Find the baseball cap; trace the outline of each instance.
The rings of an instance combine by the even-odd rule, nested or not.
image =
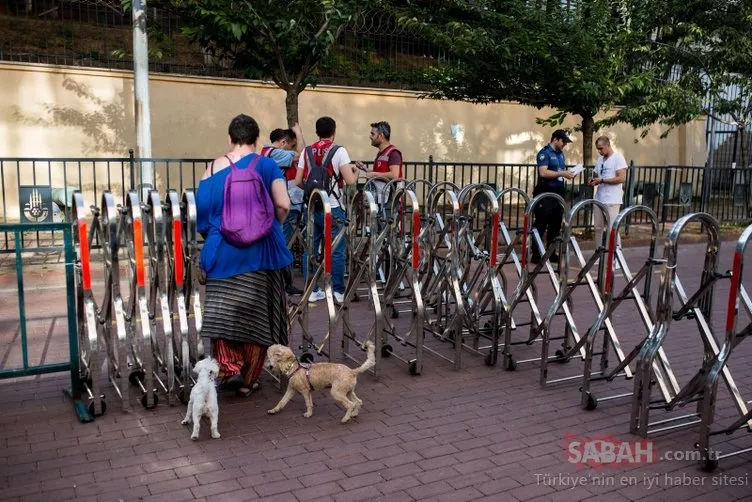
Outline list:
[[[555,139],[559,139],[563,140],[565,144],[571,143],[572,141],[565,130],[561,129],[556,129],[552,134],[552,140]]]

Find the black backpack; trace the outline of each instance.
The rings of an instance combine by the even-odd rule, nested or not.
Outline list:
[[[333,156],[340,147],[340,145],[332,144],[324,157],[321,165],[317,164],[314,157],[312,146],[307,146],[305,150],[308,168],[308,172],[307,177],[304,183],[304,203],[307,204],[310,199],[311,194],[316,190],[323,190],[329,195],[333,195],[334,183],[339,182],[332,165],[331,176],[329,169]],[[320,208],[321,204],[318,200],[314,207]],[[339,199],[335,192],[335,198]]]

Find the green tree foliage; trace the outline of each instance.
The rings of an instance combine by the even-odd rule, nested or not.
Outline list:
[[[286,92],[287,121],[290,126],[298,121],[298,95],[309,85],[313,83],[312,74],[319,63],[328,56],[341,31],[363,7],[364,3],[351,0],[289,0],[285,2],[266,0],[153,0],[149,4],[168,8],[180,15],[184,34],[194,41],[198,42],[207,53],[223,62],[243,71],[250,78],[268,78]]]
[[[579,116],[581,124],[576,128],[583,132],[583,162],[591,164],[593,135],[603,125],[626,122],[636,127],[644,127],[658,120],[671,124],[679,118],[666,117],[667,104],[647,119],[647,112],[637,113],[614,106],[626,104],[639,108],[649,108],[658,87],[665,100],[678,90],[676,85],[667,81],[664,66],[650,63],[659,49],[650,40],[655,24],[656,3],[648,0],[584,0],[567,2],[534,0],[448,0],[443,2],[409,3],[399,8],[401,22],[413,27],[450,52],[453,62],[431,71],[427,77],[435,89],[430,97],[485,103],[509,100],[541,108],[552,107],[558,111],[538,123],[552,126],[561,124],[569,114]],[[596,122],[595,117],[601,111],[613,112],[608,118]]]
[[[678,75],[679,88],[682,92],[679,97],[685,103],[692,103],[699,112],[733,124],[741,134],[741,164],[746,167],[749,163],[746,137],[752,124],[752,0],[693,0],[671,1],[673,16],[660,32],[659,44],[663,53],[663,60],[675,65]]]

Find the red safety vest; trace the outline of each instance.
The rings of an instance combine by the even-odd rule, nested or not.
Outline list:
[[[293,162],[289,167],[284,169],[285,178],[289,181],[294,181],[296,177],[297,167]],[[261,156],[270,157],[273,151],[276,150],[276,147],[270,146],[264,146],[259,153]]]
[[[272,152],[276,149],[275,147],[271,146],[265,146],[261,148],[260,154],[261,156],[270,157]]]
[[[330,139],[323,139],[325,140],[320,140],[310,145],[313,151],[314,160],[320,165],[323,161],[326,154],[333,143]],[[303,179],[306,179],[308,175],[308,170],[307,157],[304,150],[303,154],[302,154],[305,160],[304,165],[304,170]],[[332,178],[335,176],[333,165],[331,163],[326,167],[328,172],[329,177]],[[341,175],[337,177],[337,184],[340,189],[343,185],[343,181]]]
[[[389,157],[392,151],[396,151],[400,153],[394,145],[389,145],[387,148],[377,154],[374,164],[373,172],[380,173],[386,173],[390,171]],[[399,178],[402,178],[402,170],[403,166],[401,156],[400,154]]]

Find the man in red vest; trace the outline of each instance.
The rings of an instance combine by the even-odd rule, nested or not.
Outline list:
[[[274,129],[270,135],[270,144],[264,146],[259,153],[263,156],[271,157],[278,165],[286,177],[291,204],[289,213],[282,227],[285,240],[288,246],[301,214],[303,193],[302,189],[295,184],[297,169],[297,164],[301,153],[305,147],[305,143],[300,125],[296,123],[291,129]],[[293,285],[292,266],[285,269],[284,276],[287,295],[301,295],[304,292]]]
[[[305,151],[300,155],[296,180],[297,186],[302,186],[309,173],[307,150],[310,149],[315,163],[328,170],[330,180],[330,184],[326,189],[332,214],[331,236],[333,240],[339,232],[341,221],[345,221],[347,217],[344,196],[344,185],[356,185],[357,179],[356,168],[352,163],[347,150],[337,144],[328,166],[321,166],[329,151],[333,146],[336,133],[336,122],[330,117],[321,117],[316,122],[316,133],[319,140],[307,147]],[[335,302],[342,303],[344,298],[345,286],[344,276],[345,266],[346,240],[342,239],[337,247],[332,250],[332,279]],[[323,209],[317,209],[314,214],[314,229],[307,228],[307,232],[313,231],[314,241],[313,249],[318,251],[324,234],[324,214]],[[314,302],[326,298],[324,291],[319,289],[317,284],[307,301]],[[308,258],[305,253],[303,258],[304,268],[304,276],[307,280],[308,268]]]
[[[365,176],[368,178],[376,178],[399,179],[403,178],[403,164],[401,152],[390,142],[391,129],[389,124],[385,121],[377,122],[371,124],[370,136],[371,145],[378,149],[377,155],[371,169],[366,171]],[[389,214],[389,208],[383,208],[382,205],[388,202],[389,193],[384,193],[385,182],[380,181],[376,181],[378,203],[385,214]],[[358,168],[365,170],[365,166],[361,163],[358,163]]]

